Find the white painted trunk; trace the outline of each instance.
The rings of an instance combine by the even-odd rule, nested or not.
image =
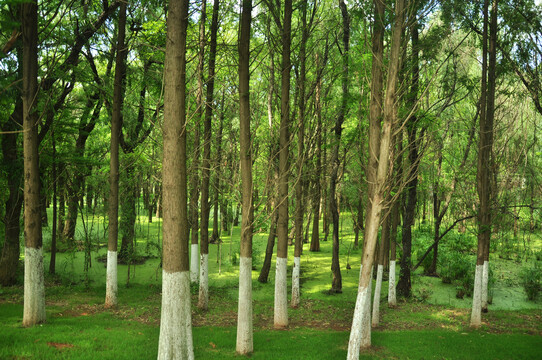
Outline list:
[[[240,257],[239,282],[238,318],[237,329],[236,351],[241,354],[248,354],[253,352],[253,322],[252,299],[252,257]]]
[[[107,264],[106,287],[106,292],[105,307],[115,307],[117,304],[118,280],[117,273],[117,251],[108,251],[107,256]]]
[[[194,359],[194,351],[193,347],[191,323],[190,286],[190,275],[188,271],[169,273],[163,270],[162,275],[162,302],[159,343],[158,356],[158,360],[183,359]]]
[[[292,272],[292,287],[291,302],[291,306],[294,308],[298,307],[300,302],[300,257],[294,257],[294,266]]]
[[[474,284],[473,299],[472,309],[470,323],[470,327],[479,327],[481,324],[481,300],[483,269],[483,265],[476,265],[475,280]]]
[[[199,260],[199,248],[198,244],[191,244],[190,269],[190,280],[191,282],[195,282],[197,283],[199,279],[198,258]]]
[[[488,261],[484,261],[483,267],[482,282],[482,287],[481,304],[482,310],[487,313],[488,303],[488,293],[489,269],[489,265]]]
[[[275,289],[274,306],[274,328],[283,328],[288,326],[287,298],[287,258],[276,257],[276,262]]]
[[[372,326],[376,328],[379,324],[379,314],[380,300],[382,283],[383,271],[383,265],[379,264],[377,268],[377,276],[374,295],[372,314]]]
[[[396,262],[395,260],[391,260],[389,266],[389,274],[388,295],[388,303],[389,307],[394,307],[397,305],[396,294]]]
[[[348,349],[347,360],[358,360],[361,345],[362,329],[363,317],[366,310],[366,302],[370,300],[370,294],[368,297],[368,287],[363,288],[359,288],[358,291],[354,313],[349,342]]]
[[[373,268],[371,268],[371,274],[366,295],[366,299],[364,302],[365,307],[363,311],[362,323],[361,334],[361,342],[360,346],[362,349],[371,348],[371,296],[372,290]],[[361,268],[360,270],[360,276],[361,274]]]
[[[24,296],[23,319],[23,326],[32,326],[36,324],[42,323],[46,321],[45,302],[44,273],[42,248],[37,249],[33,248],[25,247],[24,278]]]
[[[200,254],[200,269],[199,290],[198,307],[201,309],[208,309],[208,254]]]

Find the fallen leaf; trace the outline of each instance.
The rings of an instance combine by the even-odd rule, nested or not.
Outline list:
[[[216,348],[216,345],[212,342],[209,343],[209,344],[213,349]]]

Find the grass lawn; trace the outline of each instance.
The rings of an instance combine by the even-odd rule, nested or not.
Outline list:
[[[58,254],[56,276],[46,276],[47,323],[31,328],[21,328],[23,286],[0,288],[0,359],[156,359],[158,344],[161,294],[161,271],[159,257],[151,257],[143,264],[130,267],[130,281],[127,285],[128,266],[119,264],[119,308],[112,310],[103,308],[105,293],[105,265],[96,259],[104,253],[102,220],[96,216],[87,222],[92,248],[92,266],[84,272],[84,255],[80,250]],[[477,331],[468,328],[471,298],[455,299],[455,286],[443,284],[438,278],[424,277],[417,271],[412,278],[414,293],[430,294],[423,301],[400,301],[397,308],[389,309],[386,302],[387,282],[383,285],[380,326],[372,331],[373,347],[361,353],[362,359],[542,359],[542,302],[527,302],[517,280],[518,263],[495,257],[496,284],[489,313],[483,315],[483,327]],[[346,231],[341,234],[341,267],[344,293],[331,295],[327,292],[331,284],[331,242],[322,242],[320,253],[309,253],[307,244],[301,260],[302,303],[298,309],[289,309],[290,327],[286,330],[273,330],[274,259],[268,283],[262,284],[257,281],[265,247],[266,233],[257,234],[254,239],[253,299],[254,303],[254,359],[345,359],[356,295],[361,251],[352,247],[353,235]],[[203,312],[196,308],[197,286],[192,287],[194,353],[198,359],[238,359],[244,357],[235,354],[237,312],[239,229],[235,228],[232,236],[224,236],[219,257],[217,245],[210,245],[209,311]],[[137,227],[138,253],[158,255],[160,241],[160,223],[156,220],[150,225],[139,219]],[[85,233],[78,227],[78,237],[82,239]],[[48,269],[49,256],[47,252],[44,267]],[[294,262],[290,253],[289,271]],[[44,234],[46,249],[48,232]]]

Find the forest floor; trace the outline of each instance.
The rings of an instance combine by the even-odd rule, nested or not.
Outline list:
[[[103,304],[105,296],[105,266],[97,260],[104,253],[103,234],[93,233],[95,245],[91,253],[91,266],[85,271],[83,251],[70,251],[58,254],[56,276],[46,275],[46,297],[47,323],[27,329],[21,327],[23,304],[23,286],[0,288],[0,359],[156,359],[159,330],[161,293],[161,269],[159,265],[160,224],[154,221],[152,226],[139,226],[137,252],[150,256],[145,263],[135,266],[119,265],[119,306],[115,309],[105,309]],[[372,331],[372,348],[361,353],[363,359],[542,359],[542,301],[527,301],[519,283],[518,274],[525,261],[522,257],[504,258],[493,254],[495,281],[493,289],[493,301],[480,329],[474,330],[469,327],[471,298],[456,299],[454,285],[442,283],[439,278],[423,276],[420,270],[412,275],[413,299],[401,300],[396,308],[387,308],[387,282],[383,283],[380,325]],[[320,253],[310,253],[306,244],[301,263],[301,306],[289,310],[289,327],[285,330],[273,330],[274,260],[267,284],[256,281],[263,259],[266,234],[257,234],[254,239],[253,303],[254,315],[254,359],[345,359],[356,296],[361,252],[352,246],[353,234],[341,233],[341,268],[343,280],[343,294],[330,294],[331,241],[322,242]],[[217,245],[210,245],[209,266],[209,311],[197,309],[197,284],[192,286],[192,316],[195,356],[199,359],[239,359],[244,357],[235,354],[236,324],[237,320],[238,268],[237,262],[239,229],[235,228],[231,237],[223,237],[220,253]],[[539,238],[530,245],[538,248],[542,243]],[[44,268],[48,269],[49,253],[46,253]],[[47,250],[47,229],[44,235]]]

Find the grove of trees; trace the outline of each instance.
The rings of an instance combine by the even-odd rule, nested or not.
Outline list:
[[[342,296],[341,261],[341,225],[352,226],[356,238],[351,246],[362,249],[361,270],[348,347],[348,359],[358,359],[360,351],[371,346],[371,326],[378,326],[383,278],[389,280],[388,303],[392,309],[399,298],[412,298],[412,274],[421,266],[426,275],[445,277],[444,264],[466,258],[448,250],[449,234],[473,233],[477,239],[476,264],[468,268],[471,281],[460,290],[472,297],[471,327],[479,328],[488,306],[492,254],[528,253],[542,222],[542,146],[539,136],[542,125],[542,6],[539,1],[335,0],[234,1],[230,0],[81,0],[4,0],[0,5],[0,143],[1,286],[15,285],[24,271],[24,327],[45,322],[44,256],[50,256],[48,273],[55,274],[57,252],[76,249],[85,253],[85,266],[91,266],[92,243],[75,228],[88,226],[88,212],[103,214],[107,270],[105,307],[119,306],[117,264],[135,264],[142,259],[134,228],[141,217],[163,219],[162,240],[156,244],[162,267],[162,301],[158,359],[193,358],[190,286],[198,286],[198,309],[209,310],[209,244],[219,245],[240,224],[237,353],[253,353],[253,270],[261,283],[267,283],[275,252],[273,328],[288,328],[288,279],[291,275],[291,308],[303,306],[301,263],[306,251],[319,253],[321,241],[332,242],[329,293]],[[254,262],[253,235],[268,234],[262,262]],[[413,229],[417,221],[430,233],[431,241],[422,246]],[[42,229],[50,222],[52,235],[45,246]],[[289,275],[288,260],[293,255],[293,266]],[[51,207],[54,220],[46,218]],[[347,212],[352,221],[343,223]]]

